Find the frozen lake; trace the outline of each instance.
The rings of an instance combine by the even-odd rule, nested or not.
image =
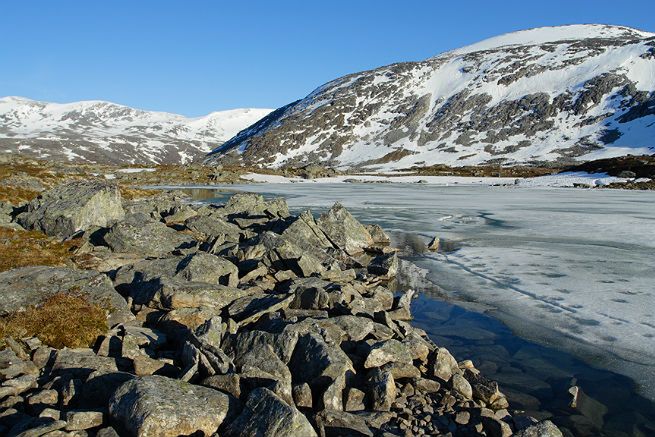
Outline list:
[[[428,239],[435,235],[456,243],[459,249],[453,252],[429,254],[414,261],[429,271],[429,278],[443,289],[446,297],[469,308],[486,311],[506,324],[519,336],[569,352],[594,366],[611,370],[633,378],[644,396],[655,399],[655,193],[611,190],[493,187],[484,186],[452,187],[412,184],[252,184],[222,187],[231,190],[241,190],[285,196],[293,209],[311,208],[315,212],[321,212],[338,200],[351,210],[361,221],[381,224],[387,231],[418,234]]]

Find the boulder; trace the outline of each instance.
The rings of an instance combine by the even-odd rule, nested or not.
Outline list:
[[[254,215],[266,215],[272,218],[277,217],[284,218],[289,216],[288,207],[285,198],[278,198],[268,201],[261,195],[252,193],[239,193],[232,196],[224,206],[221,212],[226,215],[239,215],[243,216]]]
[[[515,437],[563,437],[562,432],[549,420],[545,420],[543,421],[519,431],[514,434]]]
[[[62,374],[78,378],[86,378],[92,373],[98,371],[105,373],[118,371],[116,360],[117,359],[95,355],[91,349],[69,349],[65,348],[57,351],[52,367],[51,372],[53,375]]]
[[[190,235],[178,232],[162,223],[151,219],[143,214],[132,214],[125,217],[125,219],[112,225],[103,237],[104,243],[114,252],[135,254],[148,257],[155,257],[162,256],[179,248],[192,247],[196,242]]]
[[[433,370],[432,375],[445,382],[449,381],[454,373],[458,371],[458,367],[457,362],[447,349],[443,348],[438,348],[434,354]]]
[[[282,309],[288,308],[294,297],[293,295],[281,295],[261,293],[257,293],[236,299],[228,306],[227,311],[230,317],[242,325],[245,325],[256,320],[265,314],[275,312]]]
[[[304,415],[293,406],[289,405],[269,389],[265,388],[257,388],[250,393],[241,414],[226,428],[224,434],[228,437],[296,437],[300,436],[307,437],[317,437],[316,432]]]
[[[171,279],[163,278],[158,284],[154,286],[152,298],[148,304],[167,309],[209,307],[220,309],[226,307],[236,300],[254,293],[252,289],[240,289],[217,284],[210,284],[203,282],[192,282],[182,281],[178,279]]]
[[[226,242],[239,243],[243,231],[237,225],[230,223],[215,215],[199,215],[185,220],[185,226],[199,237],[207,241],[211,240],[216,244],[222,244]]]
[[[372,409],[376,411],[389,411],[397,395],[397,390],[394,377],[390,372],[376,368],[371,371],[371,375],[369,377],[369,384],[370,396],[372,404]]]
[[[282,362],[287,363],[290,361],[298,340],[298,336],[296,332],[285,331],[281,333],[273,333],[256,330],[249,330],[240,332],[226,339],[225,350],[230,352],[236,359],[245,354],[250,350],[269,347],[275,352]]]
[[[79,231],[86,230],[96,226],[105,227],[116,221],[121,220],[124,216],[120,193],[117,185],[96,181],[75,181],[58,186],[42,194],[27,205],[27,210],[18,216],[17,220],[20,225],[28,229],[37,229],[49,235],[67,238]]]
[[[394,339],[380,342],[373,344],[364,364],[365,368],[381,367],[383,365],[390,362],[411,363],[412,359],[409,348],[406,345],[399,341]]]
[[[326,213],[321,216],[317,222],[318,226],[325,234],[333,244],[350,255],[361,253],[363,249],[370,246],[374,243],[373,239],[367,229],[351,215],[349,211],[339,203],[335,203],[333,207]]]
[[[219,391],[160,376],[147,376],[131,380],[119,387],[109,401],[109,414],[127,433],[137,436],[169,436],[190,435],[198,432],[208,436],[214,434],[234,407],[234,400],[226,394]]]
[[[390,237],[386,233],[380,226],[376,224],[368,225],[365,226],[370,235],[373,240],[374,244],[381,245],[388,245],[390,242]]]
[[[369,273],[380,276],[384,278],[392,278],[397,275],[399,266],[399,262],[397,254],[394,251],[394,253],[379,255],[372,259],[367,268]]]
[[[340,347],[327,344],[319,335],[309,333],[299,338],[289,365],[295,383],[308,383],[312,389],[315,399],[320,399],[322,405],[318,405],[319,408],[327,408],[339,410],[343,410],[343,397],[347,382],[355,373],[353,364],[350,359]]]
[[[237,266],[223,257],[217,256],[202,252],[199,252],[189,255],[183,258],[178,265],[175,277],[181,278],[188,281],[218,284],[218,283],[232,287],[236,287],[239,282],[239,272]]]
[[[0,316],[24,309],[28,306],[38,304],[50,297],[61,292],[70,292],[86,297],[91,302],[109,310],[109,325],[126,322],[134,318],[129,309],[126,301],[114,288],[108,277],[93,271],[54,267],[35,266],[14,269],[0,273]]]

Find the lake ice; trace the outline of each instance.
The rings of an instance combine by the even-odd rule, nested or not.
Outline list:
[[[291,209],[311,208],[318,213],[338,200],[363,222],[378,223],[388,231],[420,234],[427,239],[435,235],[458,244],[460,248],[454,252],[429,254],[417,263],[430,271],[428,277],[445,290],[448,296],[470,307],[488,310],[521,336],[568,351],[592,364],[634,378],[644,396],[655,399],[655,193],[618,190],[597,190],[471,186],[463,187],[405,184],[256,184],[224,188],[286,196]]]

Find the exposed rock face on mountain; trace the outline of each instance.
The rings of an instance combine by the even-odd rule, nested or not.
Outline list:
[[[528,30],[500,36],[419,62],[400,63],[346,76],[325,84],[303,99],[280,108],[213,151],[205,161],[211,164],[236,159],[252,164],[280,166],[320,163],[343,167],[359,166],[385,169],[438,164],[460,165],[565,162],[631,154],[653,154],[655,150],[655,35],[623,27],[599,25],[574,25]]]
[[[170,163],[187,163],[202,157],[210,150],[269,113],[269,109],[238,109],[211,113],[204,117],[190,118],[168,113],[145,111],[102,101],[87,101],[64,104],[42,102],[16,97],[0,98],[0,152],[18,152],[36,157],[98,163],[137,164]]]

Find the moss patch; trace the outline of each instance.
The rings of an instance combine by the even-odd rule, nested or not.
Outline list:
[[[50,238],[38,231],[23,231],[0,227],[0,252],[2,255],[0,258],[0,271],[4,271],[20,267],[39,265],[52,266],[63,266],[69,264],[71,257],[73,256],[72,251],[76,247],[76,243],[72,241],[61,242]]]
[[[0,338],[12,337],[16,338],[37,337],[45,344],[55,348],[70,347],[68,348],[91,347],[98,337],[108,331],[105,309],[91,303],[82,296],[72,293],[59,293],[52,296],[39,305],[30,306],[26,310],[13,313],[0,319]]]

